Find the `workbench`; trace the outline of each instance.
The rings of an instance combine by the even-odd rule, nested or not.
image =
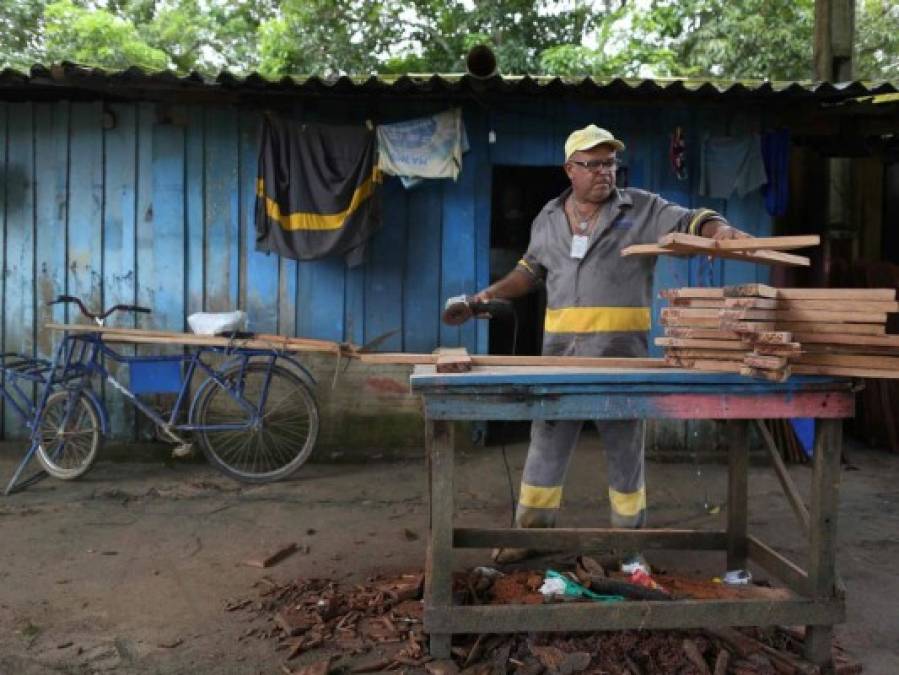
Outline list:
[[[833,625],[845,619],[844,592],[834,564],[841,448],[841,419],[853,416],[854,394],[851,381],[819,377],[794,377],[783,383],[757,381],[742,376],[671,369],[508,367],[476,367],[466,373],[437,373],[433,366],[416,366],[411,377],[411,389],[423,397],[429,479],[430,525],[426,565],[424,624],[434,659],[449,658],[452,634],[683,628],[754,625],[806,625],[806,658],[820,665],[830,661]],[[484,420],[640,419],[724,419],[729,458],[726,527],[724,531],[591,529],[478,529],[454,527],[454,421]],[[481,606],[453,606],[452,598],[453,549],[507,547],[549,550],[726,550],[728,569],[746,568],[751,560],[792,592],[787,600],[697,600]],[[794,510],[805,515],[808,538],[807,571],[748,533],[749,424],[752,419],[811,417],[817,419],[810,506],[794,503]]]

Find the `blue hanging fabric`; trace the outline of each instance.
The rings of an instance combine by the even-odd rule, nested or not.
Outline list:
[[[815,428],[815,418],[791,418],[789,422],[802,448],[803,452],[808,458],[812,458],[814,454]]]

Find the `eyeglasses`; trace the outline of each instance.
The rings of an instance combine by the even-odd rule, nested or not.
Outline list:
[[[611,159],[601,160],[597,159],[584,161],[574,160],[568,160],[573,164],[575,164],[591,172],[596,173],[603,171],[614,171],[618,164],[617,159]]]

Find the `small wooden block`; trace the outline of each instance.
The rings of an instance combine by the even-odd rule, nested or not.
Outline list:
[[[298,550],[297,543],[290,543],[280,547],[264,557],[259,559],[251,559],[244,562],[245,565],[260,568],[268,568],[280,562],[288,557]]]
[[[779,327],[775,322],[755,321],[742,321],[720,320],[719,327],[723,330],[729,330],[741,333],[768,333],[773,332]]]
[[[723,288],[723,294],[725,298],[744,297],[755,297],[776,299],[778,296],[778,289],[773,287],[762,284],[745,284],[741,285],[729,286]]]
[[[746,354],[743,362],[748,366],[752,368],[764,370],[783,370],[787,365],[787,358],[780,356],[775,356],[763,355],[756,353]]]
[[[458,348],[438,348],[436,351],[436,372],[443,373],[455,373],[470,372],[472,367],[472,361],[470,355],[463,346]]]
[[[724,298],[724,289],[720,288],[692,287],[664,289],[659,292],[660,297],[666,299],[684,298],[685,299],[720,299]]]
[[[748,366],[743,366],[740,371],[741,376],[742,375],[775,382],[783,382],[789,379],[792,371],[790,365],[781,370],[771,370],[755,368]]]
[[[743,341],[735,340],[709,340],[697,339],[657,337],[655,341],[656,346],[680,348],[709,349],[735,351],[739,352],[748,350],[747,346]]]
[[[721,340],[738,340],[742,339],[740,334],[734,331],[727,331],[716,329],[698,328],[671,326],[666,326],[664,330],[667,337],[680,338],[706,339]]]

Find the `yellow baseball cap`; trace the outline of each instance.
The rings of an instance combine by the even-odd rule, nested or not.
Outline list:
[[[593,124],[591,124],[583,128],[576,130],[569,135],[565,143],[565,161],[568,161],[572,155],[576,152],[589,149],[601,145],[609,145],[619,151],[624,150],[626,146],[614,137],[612,133]]]

